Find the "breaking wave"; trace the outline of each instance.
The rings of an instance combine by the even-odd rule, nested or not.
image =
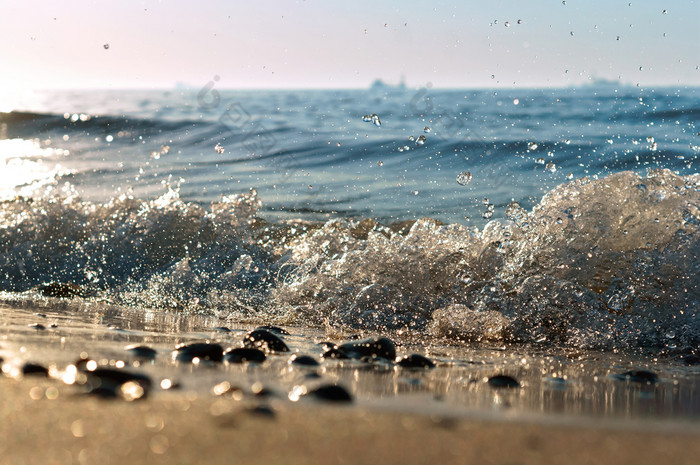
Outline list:
[[[146,202],[126,193],[106,203],[86,202],[69,190],[53,190],[38,198],[18,198],[0,203],[0,289],[4,300],[14,302],[64,298],[173,311],[207,313],[242,321],[263,320],[367,332],[386,331],[428,338],[445,338],[464,343],[528,343],[552,346],[622,350],[641,348],[684,350],[697,348],[700,342],[699,277],[700,175],[678,176],[667,170],[656,170],[642,176],[627,171],[596,179],[582,178],[555,187],[529,212],[513,202],[506,209],[507,220],[491,222],[481,229],[429,219],[381,224],[372,219],[335,219],[322,223],[298,221],[267,222],[256,215],[261,205],[256,192],[225,197],[207,206],[184,202],[175,189]]]

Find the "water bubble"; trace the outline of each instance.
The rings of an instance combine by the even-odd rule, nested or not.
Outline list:
[[[551,162],[548,162],[545,168],[546,171],[549,171],[553,173],[556,172],[556,167],[555,163]]]
[[[483,198],[482,203],[484,205],[488,205],[490,202],[488,198]]]
[[[215,152],[219,154],[223,154],[225,152],[225,148],[218,143],[217,143],[214,148]]]
[[[543,158],[539,158],[535,160],[535,163],[538,164],[545,164],[545,159]]]
[[[114,138],[112,135],[107,135],[105,138],[106,142],[112,142]]]
[[[529,142],[528,145],[528,150],[531,151],[537,150],[538,146],[538,144],[534,142]]]
[[[674,331],[672,330],[670,330],[665,333],[666,338],[671,339],[675,338],[676,335]]]
[[[464,172],[459,173],[456,179],[458,184],[462,185],[462,186],[466,185],[470,182],[472,178],[472,174],[471,173],[467,171],[462,171]]]
[[[519,103],[519,98],[518,100],[517,98],[513,100],[513,104],[516,105],[520,104]]]
[[[411,135],[411,136],[408,137],[408,140],[412,142],[415,141],[415,137]]]
[[[420,135],[417,139],[416,141],[416,145],[424,145],[425,141],[426,141],[426,137],[424,135]]]
[[[567,174],[566,177],[567,180],[572,180],[574,178],[574,174],[571,172]]]
[[[495,79],[495,75],[492,74],[491,77],[491,79]]]
[[[493,211],[490,211],[488,210],[482,213],[482,217],[485,219],[490,219],[493,215]]]
[[[620,41],[620,36],[617,36],[616,39],[618,41]]]
[[[381,160],[377,162],[377,165],[381,167],[382,165],[383,167],[383,160],[382,162]]]
[[[110,46],[109,43],[105,43],[103,46],[104,49],[107,50],[108,50]]]
[[[513,221],[517,222],[528,214],[526,212],[517,202],[513,201],[507,205],[505,212],[506,216]]]
[[[523,24],[523,20],[522,19],[518,19],[517,22],[517,24]]]
[[[424,129],[425,134],[426,133],[430,133],[431,132],[431,128],[426,126]]]

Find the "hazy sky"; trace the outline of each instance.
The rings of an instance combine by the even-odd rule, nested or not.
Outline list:
[[[409,86],[422,86],[429,82],[438,87],[531,86],[559,86],[583,82],[594,76],[643,85],[700,85],[700,0],[656,1],[551,0],[543,1],[363,1],[215,1],[195,2],[190,0],[148,1],[0,1],[0,90],[47,88],[81,88],[170,87],[180,82],[199,87],[218,75],[221,87],[366,87],[376,78],[397,83],[403,74]]]

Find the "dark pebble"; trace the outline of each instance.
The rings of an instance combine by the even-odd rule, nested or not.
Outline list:
[[[320,365],[319,362],[312,357],[307,355],[303,355],[293,354],[288,361],[289,364],[300,366],[311,367],[316,367]]]
[[[612,378],[621,381],[627,381],[646,384],[654,384],[658,382],[658,376],[654,373],[650,371],[644,370],[632,370],[624,373],[612,375]]]
[[[226,333],[230,332],[230,329],[226,327],[222,326],[219,326],[212,328],[212,331],[218,332],[222,332]]]
[[[404,357],[397,362],[398,365],[405,368],[435,368],[435,363],[431,360],[423,355],[417,354],[412,354]]]
[[[42,313],[35,313],[34,315],[41,318],[47,318],[47,315]]]
[[[38,330],[44,330],[47,328],[43,325],[38,323],[32,323],[34,324],[29,324],[28,327]]]
[[[77,296],[80,297],[86,297],[87,293],[84,289],[77,285],[72,283],[67,283],[53,282],[39,287],[40,292],[45,296],[50,297],[68,298]]]
[[[230,348],[226,350],[223,357],[225,362],[238,364],[247,362],[260,363],[265,362],[266,356],[264,352],[258,349],[252,348],[244,348]]]
[[[322,358],[327,359],[349,359],[350,357],[348,353],[336,346],[333,346],[325,351],[321,356]]]
[[[323,351],[324,352],[325,352],[334,348],[337,348],[337,345],[335,343],[328,341],[322,341],[324,342],[319,342],[317,345],[321,347]]]
[[[270,406],[264,405],[256,405],[258,406],[249,407],[244,411],[251,415],[257,416],[265,418],[271,419],[275,418],[276,414],[274,410]]]
[[[151,378],[146,375],[125,370],[105,367],[99,367],[94,370],[85,372],[92,384],[95,384],[99,386],[120,386],[127,382],[136,382],[144,388],[149,388],[152,384]],[[97,379],[100,383],[94,383]]]
[[[244,348],[254,348],[262,350],[269,353],[289,352],[289,349],[282,339],[271,331],[264,329],[256,329],[246,335],[243,341]]]
[[[116,387],[112,386],[106,387],[102,386],[98,386],[88,390],[85,394],[88,395],[97,397],[103,399],[114,399],[119,397]]]
[[[42,365],[31,363],[25,363],[22,367],[22,372],[24,376],[39,376],[48,377],[49,373],[48,369]]]
[[[352,402],[352,396],[346,389],[341,386],[335,385],[326,385],[317,388],[309,392],[307,395],[324,401],[343,402]]]
[[[488,383],[491,387],[498,388],[520,388],[520,383],[516,379],[510,376],[506,375],[496,375],[488,379]]]
[[[350,342],[340,345],[338,348],[348,354],[350,358],[360,359],[363,357],[382,358],[393,362],[396,357],[396,351],[394,343],[389,339],[385,337],[380,337],[378,338],[370,338],[354,342]]]
[[[290,333],[286,330],[282,328],[276,326],[270,325],[264,325],[256,328],[257,329],[265,330],[273,332],[282,335],[289,335]]]
[[[126,347],[125,346],[125,350],[129,352],[136,358],[146,360],[154,360],[157,355],[157,351],[147,346],[139,345],[131,345]]]
[[[172,354],[174,360],[184,362],[192,362],[196,357],[201,361],[221,362],[223,359],[223,348],[220,344],[214,343],[191,343],[191,344],[178,345]]]

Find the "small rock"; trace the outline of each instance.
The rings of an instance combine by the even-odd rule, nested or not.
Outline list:
[[[361,359],[362,357],[381,358],[394,362],[396,356],[396,351],[394,343],[389,339],[385,337],[380,337],[378,338],[371,338],[343,344],[338,348],[346,353],[350,358]]]
[[[276,326],[270,325],[263,325],[256,328],[257,329],[265,330],[273,332],[282,335],[289,335],[290,333],[286,330],[282,328]]]
[[[48,377],[49,373],[48,369],[41,365],[33,363],[25,363],[22,367],[22,372],[24,376],[37,376]]]
[[[70,298],[78,296],[79,297],[87,297],[87,292],[78,285],[71,283],[50,282],[50,283],[39,287],[39,291],[45,296],[49,297]]]
[[[176,347],[172,354],[173,360],[184,362],[192,362],[195,358],[201,361],[221,362],[223,359],[223,348],[220,344],[214,343],[193,343],[189,344],[183,344]]]
[[[319,362],[312,357],[307,355],[303,355],[293,354],[288,361],[289,365],[294,365],[308,367],[316,367],[320,365]]]
[[[238,347],[240,348],[230,348],[226,350],[223,357],[225,362],[238,364],[247,362],[260,363],[265,362],[266,356],[264,352],[258,349],[252,348]]]
[[[645,384],[654,384],[658,382],[658,376],[654,373],[650,371],[644,370],[632,370],[627,372],[619,374],[615,374],[611,375],[613,379],[620,381],[626,381]]]
[[[27,326],[36,330],[44,330],[47,328],[43,325],[38,323],[32,323],[34,324],[30,324]]]
[[[397,362],[398,365],[405,368],[435,368],[435,363],[431,360],[423,355],[417,354],[412,354],[404,357]]]
[[[268,353],[274,353],[289,352],[289,349],[281,338],[269,330],[263,329],[256,329],[246,335],[243,341],[244,348],[254,348],[262,350]]]
[[[157,355],[157,351],[147,346],[139,345],[130,345],[126,347],[125,346],[125,350],[129,352],[136,358],[146,360],[154,360]]]
[[[520,383],[516,379],[510,376],[506,375],[496,375],[488,379],[488,383],[491,387],[498,388],[520,388]]]
[[[334,345],[334,346],[326,350],[321,356],[322,358],[327,359],[351,359],[348,353],[338,347]]]
[[[222,326],[218,326],[213,328],[212,327],[212,331],[218,332],[222,332],[227,333],[231,331],[229,328]]]
[[[317,399],[335,402],[352,402],[353,399],[350,393],[344,388],[338,385],[325,385],[308,392],[307,396],[311,396]]]

